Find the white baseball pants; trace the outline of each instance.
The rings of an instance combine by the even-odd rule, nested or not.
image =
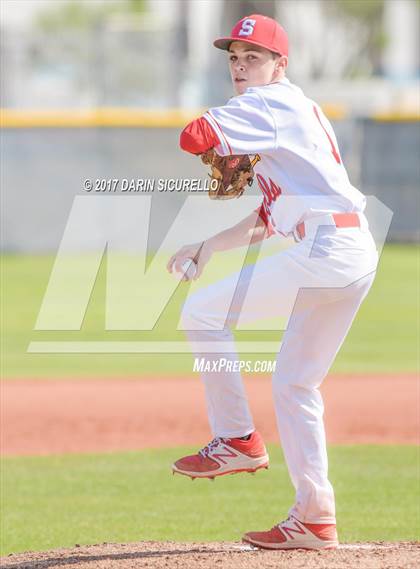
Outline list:
[[[278,427],[284,454],[292,482],[296,490],[296,501],[290,513],[304,523],[335,523],[335,505],[333,489],[328,479],[328,465],[323,416],[323,403],[319,388],[345,338],[359,307],[369,290],[374,278],[378,258],[375,244],[366,224],[361,228],[338,228],[331,226],[313,227],[297,245],[244,269],[226,320],[226,299],[230,299],[238,277],[232,276],[199,291],[187,299],[182,312],[182,322],[196,356],[214,360],[218,355],[203,352],[203,342],[223,342],[223,357],[233,361],[237,360],[231,327],[238,321],[247,322],[259,317],[290,316],[277,359],[276,369],[272,379],[273,396]],[[253,431],[254,426],[241,376],[239,372],[203,373],[210,426],[215,437],[242,437]]]

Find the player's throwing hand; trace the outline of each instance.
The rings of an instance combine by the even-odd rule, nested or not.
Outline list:
[[[167,264],[167,269],[171,274],[173,271],[182,272],[182,266],[187,260],[192,259],[196,265],[195,273],[192,280],[197,280],[201,275],[206,265],[210,259],[213,253],[210,243],[206,242],[197,243],[183,246],[170,258]]]

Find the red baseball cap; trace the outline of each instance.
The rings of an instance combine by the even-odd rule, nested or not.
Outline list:
[[[263,47],[273,52],[283,55],[288,55],[288,38],[284,29],[274,19],[258,14],[254,14],[245,17],[238,21],[236,25],[232,29],[230,37],[224,37],[214,40],[213,45],[219,49],[228,50],[230,45],[234,41],[242,41]]]

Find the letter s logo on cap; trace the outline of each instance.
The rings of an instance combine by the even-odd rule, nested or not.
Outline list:
[[[254,27],[256,23],[256,20],[251,19],[247,18],[247,19],[243,20],[241,28],[239,32],[240,37],[241,36],[251,36],[254,31]]]

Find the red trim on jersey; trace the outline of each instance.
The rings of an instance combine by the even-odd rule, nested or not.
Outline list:
[[[194,120],[185,127],[180,136],[180,145],[182,149],[193,154],[200,154],[220,144],[220,142],[218,137],[211,125],[202,117]]]
[[[209,110],[209,114],[215,122],[218,127],[223,138],[229,150],[229,152],[231,155],[233,154],[232,149],[220,125],[213,115],[212,115]]]
[[[263,202],[260,207],[255,210],[254,210],[257,214],[258,212],[258,217],[262,220],[267,229],[268,234],[267,237],[271,237],[275,232],[274,228],[272,224],[269,219],[266,211],[264,202]]]
[[[313,104],[313,110],[316,116],[330,143],[332,153],[335,159],[338,164],[341,164],[341,159],[339,154],[330,135],[327,131],[321,120],[317,107]]]

